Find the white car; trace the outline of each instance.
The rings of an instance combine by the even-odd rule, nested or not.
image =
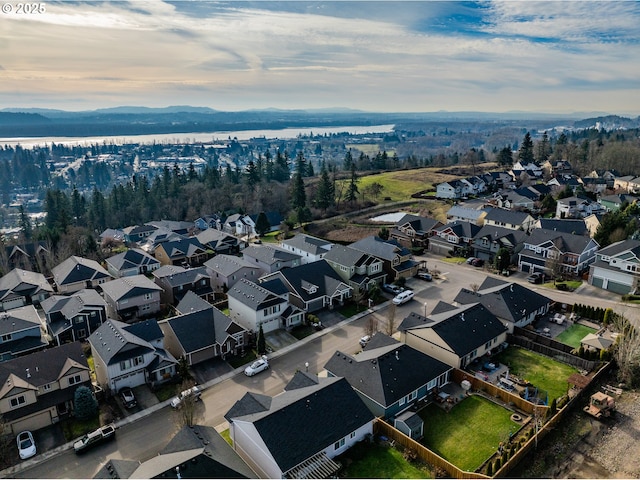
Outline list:
[[[24,431],[19,433],[17,437],[17,446],[19,451],[19,455],[22,460],[30,458],[36,455],[36,447],[32,433],[29,431]]]
[[[185,398],[193,396],[197,402],[201,395],[201,391],[198,386],[194,386],[189,389],[183,391],[177,396],[172,399],[170,404],[172,408],[176,409],[180,408]]]
[[[266,356],[263,355],[262,357],[254,362],[250,365],[246,367],[244,373],[248,376],[252,376],[269,368],[269,364]]]
[[[405,303],[412,299],[415,293],[411,290],[406,290],[401,293],[395,296],[392,300],[392,302],[396,305],[400,305]]]

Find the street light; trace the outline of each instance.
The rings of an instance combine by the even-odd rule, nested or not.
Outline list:
[[[305,370],[308,374],[309,363],[310,362],[305,362]]]
[[[425,302],[424,305],[424,316],[426,319],[427,315],[427,302]]]

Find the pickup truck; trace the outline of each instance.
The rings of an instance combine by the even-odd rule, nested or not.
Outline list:
[[[73,447],[76,454],[79,454],[99,444],[114,438],[116,430],[115,424],[111,423],[85,435],[73,443]]]

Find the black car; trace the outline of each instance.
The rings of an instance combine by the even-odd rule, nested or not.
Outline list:
[[[137,401],[133,392],[130,387],[125,387],[120,390],[120,397],[122,401],[125,408],[132,408],[137,405]]]

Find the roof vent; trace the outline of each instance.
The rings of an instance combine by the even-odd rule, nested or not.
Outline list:
[[[26,368],[26,377],[29,378],[31,377],[30,370],[29,368]]]

